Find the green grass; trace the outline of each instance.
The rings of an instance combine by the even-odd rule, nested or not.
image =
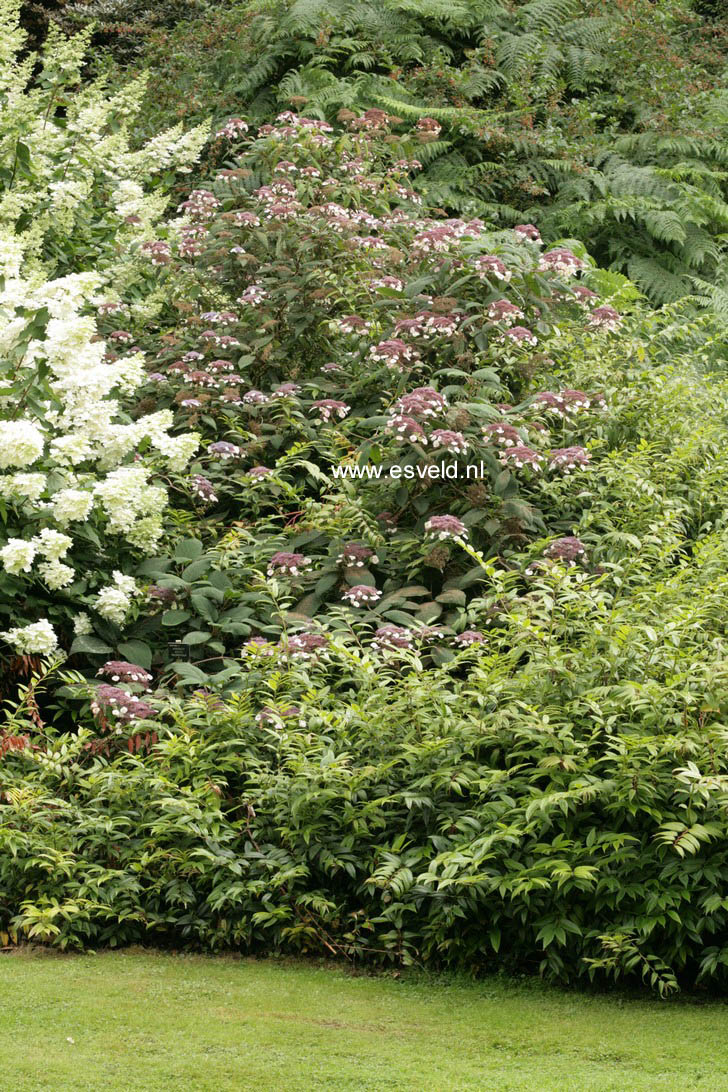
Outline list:
[[[0,957],[0,1086],[16,1092],[137,1092],[256,1092],[322,1089],[433,1092],[476,1090],[558,1092],[681,1092],[728,1089],[728,1006],[720,1003],[673,1002],[565,992],[532,981],[492,979],[477,983],[405,975],[401,978],[352,976],[339,969],[310,964],[168,954],[135,951],[78,956],[15,952]]]

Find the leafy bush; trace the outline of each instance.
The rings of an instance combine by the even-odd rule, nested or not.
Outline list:
[[[181,19],[204,15],[209,9],[211,0],[104,0],[91,0],[87,2],[66,1],[56,16],[56,21],[66,30],[73,31],[91,24],[94,30],[93,42],[95,46],[109,46],[117,58],[127,61],[143,50],[149,35],[157,29],[174,27]]]
[[[2,398],[0,404],[0,497],[2,512],[0,604],[5,640],[20,655],[49,654],[61,637],[67,649],[76,631],[75,650],[112,651],[88,635],[92,625],[81,608],[87,605],[118,622],[130,607],[137,588],[127,569],[155,548],[163,532],[162,519],[167,495],[156,474],[171,467],[180,470],[198,446],[195,434],[170,436],[173,414],[160,412],[132,421],[119,399],[132,394],[144,377],[144,363],[130,333],[119,328],[119,313],[152,315],[160,306],[137,247],[152,235],[168,203],[167,185],[176,170],[189,170],[205,139],[205,131],[168,131],[135,152],[130,149],[126,124],[140,103],[142,87],[134,84],[110,96],[101,82],[77,89],[87,36],[66,39],[54,32],[38,67],[33,56],[18,61],[25,39],[17,24],[19,4],[5,0],[1,6],[3,44],[2,80],[8,100],[0,124],[0,209]],[[99,338],[91,308],[99,307],[117,321],[106,343]],[[103,292],[127,294],[129,307],[105,298]],[[31,88],[26,84],[34,66],[38,68]]]
[[[80,84],[86,33],[70,41],[54,32],[42,62],[22,56],[16,5],[5,0],[5,170],[0,208],[4,382],[0,427],[3,515],[0,592],[11,670],[24,678],[0,735],[0,932],[68,947],[152,939],[200,946],[325,952],[359,960],[484,967],[498,960],[560,977],[637,975],[660,991],[725,979],[725,677],[727,345],[724,323],[689,300],[651,312],[626,277],[601,269],[581,242],[553,234],[547,247],[532,223],[498,229],[474,218],[475,204],[456,219],[427,203],[446,195],[436,178],[443,134],[475,141],[469,102],[395,108],[347,109],[380,90],[349,61],[339,34],[381,23],[382,13],[345,11],[320,43],[322,87],[333,85],[339,125],[287,111],[249,138],[247,122],[230,117],[207,144],[207,129],[167,131],[135,150],[129,141],[143,86],[135,82],[110,96],[103,80]],[[517,105],[538,120],[570,88],[586,95],[606,78],[593,25],[594,57],[579,54],[590,28],[555,23],[572,9],[560,1],[491,11],[501,50],[489,88],[507,102],[530,73],[540,92]],[[468,62],[482,5],[395,11],[424,47],[402,66],[413,85]],[[670,184],[692,187],[687,232],[709,189],[718,202],[723,180],[671,162]],[[215,176],[165,218],[170,193],[204,147]],[[320,32],[321,8],[296,4],[274,47],[303,19]],[[705,255],[723,212],[709,202],[702,206]],[[514,222],[517,204],[500,210],[479,190],[478,205]],[[275,62],[297,70],[307,37]],[[59,643],[86,675],[51,663]],[[434,44],[464,35],[444,60]],[[280,94],[295,98],[296,81],[282,79]],[[411,47],[393,32],[397,58]]]
[[[148,352],[158,351],[146,400],[178,408],[178,428],[199,427],[207,446],[203,462],[168,483],[198,501],[169,513],[179,528],[175,552],[148,562],[139,622],[108,642],[135,662],[108,661],[99,687],[68,674],[64,701],[84,698],[73,734],[50,730],[37,696],[52,678],[31,679],[0,739],[1,924],[9,934],[75,946],[153,939],[204,946],[327,952],[354,959],[484,967],[499,959],[558,977],[636,974],[664,994],[684,983],[723,981],[725,909],[719,892],[725,853],[725,597],[728,386],[724,329],[710,313],[696,320],[688,305],[643,313],[633,286],[563,246],[544,251],[532,229],[491,234],[480,225],[423,218],[406,180],[414,149],[411,133],[395,137],[385,116],[369,114],[340,135],[289,115],[227,159],[212,190],[198,191],[144,254],[160,276],[159,297],[178,302],[185,321],[146,328]],[[423,397],[488,467],[478,495],[445,482],[349,482],[333,475],[333,465],[428,465],[437,419],[419,409],[402,435],[382,411],[410,392],[415,376]],[[519,306],[540,344],[507,346],[504,302]],[[349,412],[312,427],[310,411],[333,407],[320,396],[346,395]],[[159,625],[196,656],[168,664]],[[550,474],[532,472],[533,456],[569,452]],[[174,678],[199,690],[186,701],[169,697]],[[446,319],[443,336],[421,337],[434,315]],[[276,462],[257,484],[247,463]],[[243,397],[250,376],[265,397]],[[399,346],[369,352],[399,333]],[[416,308],[417,322],[395,325]]]
[[[597,553],[604,571],[590,577],[561,564],[543,573],[499,615],[486,640],[461,649],[445,667],[428,669],[415,650],[375,651],[341,631],[321,654],[302,660],[257,654],[246,664],[243,689],[226,704],[203,694],[184,706],[167,702],[156,719],[118,725],[107,732],[47,736],[21,710],[2,743],[0,837],[0,927],[16,936],[75,946],[170,940],[195,946],[325,953],[364,961],[492,968],[497,961],[561,978],[610,975],[642,978],[663,994],[683,984],[725,981],[726,906],[720,890],[726,869],[725,638],[723,615],[728,540],[725,528],[706,536],[693,557],[666,576],[668,544],[648,530],[641,541],[625,531],[604,536]],[[519,578],[490,566],[480,610],[513,593]],[[160,737],[149,751],[139,734],[153,731]]]
[[[728,220],[725,180],[725,29],[690,12],[677,0],[631,0],[619,5],[571,0],[538,0],[510,5],[477,0],[460,3],[355,3],[350,0],[260,0],[214,9],[151,38],[143,60],[154,69],[146,112],[147,126],[157,127],[160,107],[173,120],[213,112],[220,118],[243,111],[256,121],[269,121],[280,109],[304,104],[307,115],[333,121],[338,112],[378,107],[411,120],[430,115],[442,123],[442,134],[421,152],[425,168],[420,185],[429,204],[508,225],[524,220],[537,222],[547,237],[580,237],[599,263],[624,272],[659,304],[695,291],[708,295],[700,280],[721,287],[715,298],[727,313],[724,237]]]
[[[585,438],[602,435],[603,395],[532,389],[554,364],[546,352],[600,351],[622,318],[583,282],[571,289],[570,278],[591,263],[562,246],[543,251],[534,228],[490,234],[479,221],[426,220],[407,181],[417,143],[409,132],[395,137],[381,111],[352,121],[353,133],[330,135],[328,127],[287,114],[219,172],[212,190],[196,190],[166,237],[145,246],[167,297],[177,301],[185,322],[146,343],[155,368],[138,412],[176,408],[178,425],[201,432],[206,449],[176,489],[190,498],[179,514],[179,526],[205,529],[139,570],[156,588],[147,617],[132,632],[151,648],[160,641],[159,625],[180,634],[220,683],[238,675],[236,666],[219,658],[253,631],[278,637],[290,620],[340,624],[370,598],[374,609],[355,612],[365,622],[462,628],[466,601],[482,577],[463,543],[493,556],[544,532],[562,500],[558,480],[590,463]],[[639,294],[618,279],[593,270],[585,275],[627,304]],[[205,681],[199,670],[175,668],[193,683]],[[174,602],[159,616],[159,588]]]

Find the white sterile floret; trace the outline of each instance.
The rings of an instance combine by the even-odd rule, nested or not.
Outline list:
[[[0,239],[0,274],[9,280],[19,278],[20,270],[24,249],[22,241],[17,237],[11,235],[1,234]]]
[[[179,473],[184,469],[200,446],[200,435],[196,433],[190,433],[172,437],[164,433],[150,437],[153,445],[165,459],[170,470],[174,473]]]
[[[114,379],[114,387],[124,394],[131,394],[144,382],[146,375],[144,357],[142,353],[135,353],[118,360],[112,365],[110,371]]]
[[[99,614],[108,620],[120,625],[124,622],[128,611],[131,605],[131,598],[121,589],[114,586],[108,586],[101,589],[96,597],[95,606]]]
[[[8,501],[26,500],[35,501],[41,496],[47,485],[46,475],[39,473],[17,473],[0,477],[0,497]]]
[[[75,575],[75,571],[69,566],[57,560],[40,563],[38,567],[39,574],[50,590],[54,590],[67,586],[73,582]]]
[[[131,605],[133,596],[139,595],[140,591],[134,579],[123,574],[119,571],[113,571],[113,584],[102,588],[98,593],[95,604],[97,610],[102,616],[119,625],[123,624]]]
[[[86,432],[76,432],[53,438],[50,447],[50,454],[52,458],[62,465],[70,464],[74,466],[91,458],[94,452],[90,437]]]
[[[167,494],[163,487],[149,485],[148,481],[149,471],[142,466],[119,467],[95,486],[94,493],[100,499],[109,521],[109,530],[116,532],[128,532],[139,518],[160,512],[166,506]]]
[[[164,532],[160,511],[158,513],[144,517],[136,521],[126,533],[126,540],[130,545],[135,546],[148,555],[154,552]]]
[[[141,594],[134,578],[126,575],[115,569],[112,574],[114,585],[122,590],[126,595],[136,595]]]
[[[144,206],[145,192],[141,184],[130,179],[124,179],[118,183],[111,196],[111,200],[118,215],[123,218],[132,215],[140,215]]]

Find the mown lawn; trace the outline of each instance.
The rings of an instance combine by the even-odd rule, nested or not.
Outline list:
[[[728,1089],[728,1005],[587,995],[551,989],[537,982],[491,979],[477,983],[405,975],[401,978],[352,976],[343,970],[310,964],[176,955],[136,951],[79,956],[16,952],[0,957],[0,1086],[18,1092],[134,1092],[199,1092],[332,1089],[411,1090],[497,1090],[657,1092]]]

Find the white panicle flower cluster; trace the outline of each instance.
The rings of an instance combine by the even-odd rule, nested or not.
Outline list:
[[[75,212],[78,206],[87,199],[91,191],[93,182],[93,178],[77,179],[66,178],[62,180],[49,183],[50,205],[54,213],[57,229],[70,232],[73,228]]]
[[[184,132],[182,122],[149,140],[140,150],[118,157],[114,165],[118,171],[123,171],[128,177],[134,177],[140,172],[151,174],[173,167],[179,172],[188,174],[197,161],[204,146],[209,138],[209,129],[205,124]]]
[[[33,541],[37,543],[38,552],[49,560],[54,561],[65,555],[72,544],[72,539],[67,535],[45,527]]]
[[[118,571],[113,572],[113,583],[101,589],[96,597],[95,604],[96,609],[101,616],[118,625],[123,625],[132,603],[133,597],[140,594],[140,590],[133,579],[124,575]]]
[[[9,510],[0,543],[0,565],[19,579],[41,579],[50,590],[70,586],[81,571],[91,589],[105,584],[98,596],[108,615],[122,621],[137,587],[119,572],[110,585],[107,573],[96,571],[99,558],[128,547],[151,553],[160,537],[167,493],[154,474],[182,471],[199,445],[196,434],[171,435],[173,416],[167,411],[131,421],[122,404],[145,381],[145,362],[132,337],[99,340],[93,310],[112,285],[114,298],[133,298],[132,317],[152,317],[165,304],[167,289],[147,289],[148,263],[141,246],[159,239],[158,227],[168,206],[168,180],[175,171],[190,171],[208,138],[207,124],[185,132],[180,124],[133,150],[129,137],[145,94],[146,76],[111,91],[102,79],[89,81],[83,73],[92,32],[87,29],[69,39],[54,29],[39,55],[26,55],[26,35],[19,25],[19,0],[0,0],[0,79],[3,95],[0,135],[23,168],[14,172],[12,187],[0,188],[0,358],[13,360],[13,391],[28,392],[9,398],[0,381],[0,498]],[[48,621],[18,616],[15,627],[2,636],[21,652],[47,652],[58,643]],[[78,245],[82,253],[92,244],[98,255],[98,270],[56,276],[72,259],[57,246],[59,232]],[[77,633],[90,632],[91,621],[81,620]],[[20,217],[27,225],[20,234],[15,228]],[[106,550],[109,535],[121,538]],[[63,102],[62,117],[54,107]]]
[[[37,501],[46,489],[47,481],[46,475],[39,473],[18,473],[0,477],[0,497],[7,501],[17,502],[25,500],[30,501]]]
[[[85,612],[81,612],[75,617],[73,625],[74,633],[77,636],[87,635],[93,633],[93,625],[89,616]]]
[[[118,216],[125,221],[130,217],[137,217],[147,228],[160,220],[168,204],[168,198],[164,192],[156,193],[147,193],[139,182],[123,177],[116,186],[111,196],[111,201]]]
[[[108,530],[124,535],[129,541],[136,545],[136,525],[140,519],[159,516],[167,501],[167,493],[163,486],[149,484],[149,472],[143,465],[121,467],[108,474],[105,479],[96,485],[94,493],[99,500],[108,519]],[[157,521],[158,533],[161,534],[161,522]],[[148,538],[148,530],[144,534]]]
[[[43,454],[44,446],[44,437],[37,425],[26,419],[0,421],[0,469],[6,469],[12,467],[25,467],[31,465]]]
[[[58,640],[51,624],[46,618],[23,627],[16,627],[0,633],[0,637],[7,642],[20,654],[50,655],[58,648]]]
[[[174,416],[169,409],[131,421],[123,415],[116,394],[133,391],[144,378],[143,356],[135,354],[115,360],[105,357],[106,345],[96,338],[95,319],[81,313],[97,294],[101,278],[92,273],[82,273],[43,283],[7,279],[0,293],[0,353],[16,352],[16,371],[23,387],[34,391],[32,404],[0,402],[0,496],[10,507],[7,539],[0,539],[0,563],[10,575],[40,578],[51,591],[74,584],[77,570],[63,560],[75,541],[66,531],[95,518],[95,534],[121,536],[125,544],[147,553],[153,552],[162,533],[162,521],[168,498],[166,488],[153,480],[157,468],[179,473],[200,445],[197,434],[169,435]],[[101,592],[99,613],[115,621],[123,622],[136,587],[120,581]],[[36,313],[37,337],[27,342],[18,360],[18,335],[31,324]],[[40,523],[53,523],[34,535],[27,532]],[[82,549],[89,550],[86,535],[78,539]],[[89,564],[79,558],[87,577]]]
[[[30,572],[36,553],[36,547],[35,542],[12,537],[0,551],[0,559],[5,571],[16,576],[22,572]]]
[[[94,319],[78,313],[98,289],[99,277],[85,272],[49,282],[34,289],[26,283],[10,282],[0,294],[0,318],[8,321],[0,337],[0,351],[13,349],[16,339],[7,335],[15,317],[14,300],[21,295],[27,308],[44,308],[50,313],[44,337],[30,342],[18,368],[30,376],[42,360],[49,366],[44,417],[51,430],[45,434],[29,416],[0,422],[0,469],[28,467],[44,457],[44,468],[60,471],[66,482],[49,501],[50,510],[60,526],[88,518],[97,498],[108,517],[109,531],[126,534],[133,545],[154,544],[160,531],[152,531],[147,519],[154,515],[157,528],[167,499],[165,488],[149,484],[152,468],[136,461],[132,466],[118,466],[146,440],[169,471],[180,472],[198,448],[197,434],[169,435],[173,414],[168,409],[131,422],[119,420],[119,403],[113,396],[117,391],[131,393],[144,377],[143,356],[137,354],[111,362],[104,359],[105,344],[94,340],[96,329]],[[0,475],[0,495],[11,498],[16,494],[38,500],[46,484],[40,476]],[[143,530],[134,534],[134,523],[145,520]]]
[[[21,241],[8,234],[0,233],[0,275],[9,278],[17,278],[20,273],[24,249]],[[4,197],[0,205],[1,210],[8,199]]]
[[[0,560],[6,572],[12,575],[18,575],[30,572],[36,557],[44,558],[38,566],[38,573],[50,589],[55,589],[66,586],[72,582],[75,574],[71,567],[60,562],[60,558],[64,556],[73,542],[68,536],[47,527],[30,540],[13,537],[0,550]]]
[[[75,488],[68,488],[59,491],[55,494],[51,503],[52,512],[55,520],[61,527],[75,521],[84,521],[88,516],[93,506],[93,493]]]
[[[117,269],[131,270],[138,258],[134,240],[149,238],[151,225],[162,218],[168,201],[163,187],[151,193],[149,183],[163,171],[190,172],[208,138],[207,125],[184,132],[181,124],[153,138],[137,150],[130,150],[130,125],[141,106],[148,77],[133,80],[112,94],[101,80],[81,78],[90,42],[88,29],[68,39],[57,32],[50,33],[35,72],[36,56],[19,62],[25,36],[18,26],[19,6],[15,0],[1,0],[0,25],[3,42],[0,52],[0,69],[5,97],[1,130],[28,151],[29,170],[15,172],[12,189],[0,197],[0,234],[12,235],[19,214],[25,214],[31,226],[23,233],[19,255],[6,254],[0,243],[0,267],[10,265],[15,276],[21,272],[23,258],[26,272],[50,269],[56,257],[46,252],[46,240],[51,232],[71,232],[92,222],[97,240],[107,232],[110,244],[115,233],[120,246],[113,256]],[[57,117],[53,105],[59,101],[65,102],[64,117]]]

